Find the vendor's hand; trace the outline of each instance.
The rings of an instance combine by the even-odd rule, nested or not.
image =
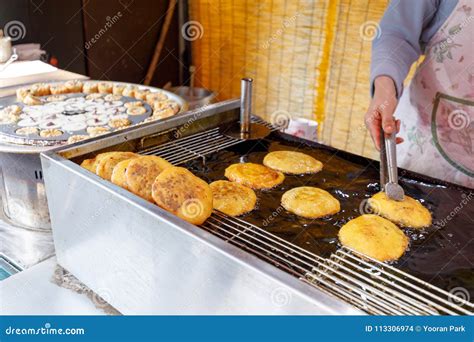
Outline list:
[[[385,133],[386,134],[398,133],[400,128],[400,120],[395,120],[393,115],[397,105],[396,89],[393,80],[387,76],[380,76],[375,79],[374,85],[375,87],[374,95],[367,112],[365,116],[365,124],[371,135],[377,150],[380,150],[380,137],[381,131],[380,127],[382,126]],[[403,138],[397,137],[396,140],[397,144],[403,142]]]

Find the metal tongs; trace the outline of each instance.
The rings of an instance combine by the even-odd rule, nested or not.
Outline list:
[[[380,182],[382,189],[391,200],[402,201],[404,198],[404,190],[398,183],[398,178],[396,154],[396,134],[394,133],[385,137],[382,128],[380,150]]]

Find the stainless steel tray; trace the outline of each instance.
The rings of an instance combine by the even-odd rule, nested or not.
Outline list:
[[[12,139],[10,142],[5,142],[5,135],[0,134],[0,150],[0,194],[2,198],[2,204],[4,213],[12,223],[21,227],[37,230],[50,231],[50,221],[47,203],[39,154],[54,147],[55,146],[25,145],[24,138],[17,141],[23,144],[12,143],[19,137],[7,136]],[[164,90],[162,90],[169,98],[180,104],[182,112],[186,111],[188,106],[184,100],[175,94]],[[16,95],[11,96],[0,98],[0,106],[5,106],[10,105],[16,102]],[[149,89],[153,91],[159,90],[153,87],[137,85],[141,89]],[[56,144],[64,143],[50,138],[49,143]],[[92,138],[89,141],[97,141],[103,138],[103,136]],[[121,82],[112,82],[115,84],[130,84]],[[49,82],[52,84],[59,82]]]
[[[239,139],[221,135],[218,126],[232,125],[238,118],[239,100],[230,100],[157,123],[152,123],[114,134],[103,140],[79,143],[69,147],[47,152],[41,155],[44,170],[58,262],[122,313],[127,314],[359,314],[363,313],[386,314],[467,314],[473,311],[474,305],[464,302],[459,305],[455,296],[390,266],[365,258],[343,247],[326,259],[287,242],[249,222],[216,213],[201,227],[194,226],[150,203],[81,168],[78,164],[82,159],[106,150],[126,150],[163,156],[175,164],[206,156],[224,148],[242,143]]]

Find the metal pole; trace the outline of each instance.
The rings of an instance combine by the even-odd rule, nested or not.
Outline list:
[[[252,91],[253,79],[249,78],[243,78],[241,82],[241,99],[240,122],[241,125],[240,130],[242,137],[245,138],[250,135],[251,121],[252,97]]]

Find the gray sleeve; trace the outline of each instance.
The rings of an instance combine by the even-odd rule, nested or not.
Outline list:
[[[422,53],[423,46],[422,37],[424,29],[429,26],[437,12],[441,0],[392,0],[389,5],[380,23],[380,29],[378,34],[372,45],[371,76],[371,94],[373,95],[375,78],[383,75],[391,77],[395,83],[398,97],[402,95],[404,81],[412,64],[419,58]]]

